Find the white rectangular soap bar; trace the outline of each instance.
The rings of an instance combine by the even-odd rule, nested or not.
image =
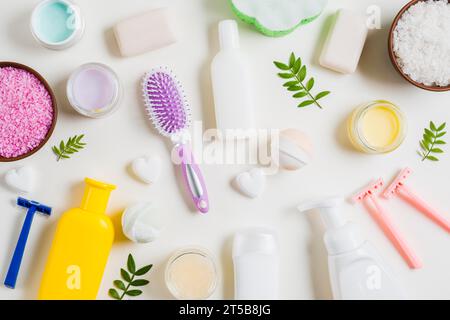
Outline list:
[[[357,68],[364,46],[367,36],[368,30],[365,17],[358,14],[350,10],[345,9],[341,9],[337,11],[334,23],[332,26],[324,45],[320,58],[320,64],[324,67],[331,69],[335,71],[347,74],[355,72]]]
[[[175,42],[176,38],[170,24],[168,10],[165,8],[159,8],[137,16],[130,18],[119,23],[114,28],[114,32],[121,55],[126,57],[138,55],[150,51],[169,45]]]

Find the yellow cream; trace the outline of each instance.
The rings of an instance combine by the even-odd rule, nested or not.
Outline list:
[[[387,101],[378,100],[370,103],[359,108],[353,112],[348,124],[348,132],[350,140],[357,149],[367,153],[385,153],[395,150],[404,140],[406,133],[406,121],[399,108]]]
[[[206,252],[194,249],[193,250],[187,249],[175,254],[170,261],[166,270],[166,282],[169,289],[176,298],[183,300],[195,300],[206,299],[214,292],[217,282],[217,274],[215,265],[213,261]]]
[[[398,115],[390,108],[381,104],[380,106],[376,106],[367,110],[363,116],[361,124],[361,131],[368,144],[376,148],[384,148],[388,147],[394,143],[399,135],[399,130],[400,128]]]

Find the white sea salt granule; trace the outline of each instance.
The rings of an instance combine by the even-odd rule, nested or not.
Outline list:
[[[412,80],[430,86],[436,85],[441,86],[446,86],[450,84],[450,5],[447,0],[442,0],[436,1],[430,0],[428,1],[422,1],[412,6],[403,14],[394,31],[394,50],[401,68]]]

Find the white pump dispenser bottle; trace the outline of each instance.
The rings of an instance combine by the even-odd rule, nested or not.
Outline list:
[[[329,256],[328,260],[331,285],[334,298],[340,300],[390,300],[405,299],[405,295],[402,289],[397,282],[390,274],[383,261],[378,254],[377,250],[367,241],[363,238],[358,227],[354,224],[347,221],[343,216],[340,210],[340,206],[344,203],[344,199],[336,197],[317,201],[311,201],[304,203],[298,207],[299,211],[306,212],[315,209],[319,210],[321,217],[326,229],[324,240]]]

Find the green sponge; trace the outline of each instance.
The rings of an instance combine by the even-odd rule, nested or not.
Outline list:
[[[267,36],[274,37],[280,37],[289,34],[302,25],[309,23],[317,18],[322,12],[328,1],[329,0],[229,0],[233,11],[244,22],[254,26],[258,31]]]

